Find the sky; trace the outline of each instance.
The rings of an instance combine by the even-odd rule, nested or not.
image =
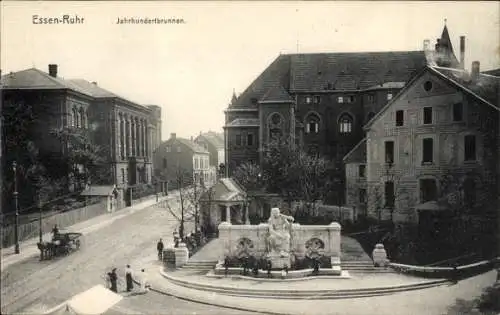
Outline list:
[[[1,1],[1,64],[2,74],[34,67],[47,72],[49,63],[59,64],[58,76],[69,79],[80,78],[96,82],[99,86],[140,104],[155,104],[162,108],[162,137],[164,141],[174,132],[179,136],[188,138],[209,130],[222,132],[224,114],[234,90],[239,94],[280,54],[291,53],[422,50],[424,39],[430,39],[432,46],[440,35],[446,20],[457,58],[459,53],[459,36],[466,35],[465,65],[468,70],[472,61],[481,61],[481,71],[500,67],[500,2],[355,2],[328,1],[316,2],[257,2],[227,1],[169,2],[97,1],[43,2]],[[148,25],[116,24],[118,17],[171,18],[185,19],[183,24],[154,24]],[[33,15],[44,17],[58,17],[65,14],[77,15],[85,21],[81,24],[33,24]]]

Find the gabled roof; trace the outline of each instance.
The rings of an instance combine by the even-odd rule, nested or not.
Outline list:
[[[269,89],[264,96],[260,99],[259,103],[292,103],[295,101],[294,100],[286,90],[280,85],[279,85]]]
[[[372,86],[382,84],[386,82],[406,82],[417,71],[426,65],[426,59],[424,51],[401,51],[399,52],[371,52],[349,53],[323,53],[290,55],[291,60],[290,91],[297,92],[332,90],[354,90],[365,89]]]
[[[13,89],[36,90],[72,90],[88,96],[92,96],[89,92],[83,89],[69,81],[58,77],[52,77],[47,73],[35,68],[32,68],[7,74],[1,77],[1,84],[3,89]]]
[[[344,156],[343,161],[345,164],[352,163],[366,163],[367,150],[366,145],[366,138],[364,138],[350,151]]]
[[[245,190],[232,179],[230,178],[220,178],[214,186],[203,194],[200,199],[204,200],[228,202],[229,201],[246,201],[246,195]]]
[[[212,131],[208,131],[210,132],[203,133],[198,136],[199,139],[200,137],[204,139],[215,147],[219,149],[223,149],[224,147],[224,138],[223,134],[220,134]]]
[[[75,86],[79,87],[80,89],[85,91],[89,94],[96,98],[100,98],[119,97],[119,96],[107,90],[100,87],[96,84],[83,79],[69,79],[67,81]]]
[[[412,87],[413,83],[425,73],[430,72],[445,80],[453,86],[477,99],[479,101],[500,111],[499,101],[500,95],[500,78],[488,75],[480,74],[476,80],[470,80],[470,75],[464,70],[448,68],[426,66],[410,80],[403,89],[384,106],[362,129],[367,130],[373,125],[373,123],[383,115],[390,106],[400,98],[402,94]]]
[[[496,69],[494,69],[482,72],[482,74],[492,75],[493,76],[500,77],[500,68]]]
[[[439,67],[432,67],[431,71],[441,76],[458,88],[500,111],[500,77],[479,73],[477,78],[472,78],[470,73],[466,72],[465,70]]]
[[[176,139],[174,140],[170,139],[166,141],[168,142],[175,141],[180,143],[182,144],[192,151],[198,153],[208,153],[208,152],[205,148],[190,140],[183,138],[176,137]]]
[[[98,86],[96,83],[93,83],[83,79],[71,79],[67,81],[68,83],[83,91],[87,94],[97,99],[102,98],[113,98],[121,100],[126,102],[134,106],[144,108],[142,109],[147,109],[151,111],[152,109],[148,107],[129,100],[125,98]],[[154,106],[158,107],[157,105],[153,105]]]
[[[230,104],[230,107],[257,107],[256,103],[269,93],[271,88],[282,87],[287,94],[304,92],[334,90],[350,90],[354,91],[380,85],[389,82],[407,82],[413,75],[427,64],[425,51],[401,51],[399,52],[326,53],[294,54],[280,55],[254,80],[240,96]]]

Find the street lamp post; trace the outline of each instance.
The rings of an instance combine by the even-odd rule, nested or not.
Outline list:
[[[19,242],[18,227],[19,229],[19,218],[18,201],[17,180],[17,165],[15,161],[13,162],[14,182],[14,191],[13,196],[14,194],[15,210],[15,254],[19,254],[20,253]]]
[[[42,209],[42,202],[41,197],[39,194],[37,202],[38,200],[39,216],[39,242],[42,243]]]

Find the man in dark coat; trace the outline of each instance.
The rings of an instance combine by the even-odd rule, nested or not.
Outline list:
[[[132,271],[129,264],[128,266],[127,264],[126,269],[126,288],[127,292],[130,292],[133,288],[133,282]]]
[[[117,291],[117,279],[116,268],[113,268],[111,272],[109,273],[108,274],[111,285],[110,290],[116,293]]]
[[[162,260],[162,256],[164,247],[164,245],[162,241],[162,240],[161,238],[157,244],[158,257],[160,261]]]

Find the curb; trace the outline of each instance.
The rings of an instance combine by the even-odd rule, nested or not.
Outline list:
[[[196,299],[168,292],[166,290],[156,289],[151,286],[149,290],[162,295],[174,297],[186,301],[206,305],[235,310],[241,311],[258,313],[262,314],[277,315],[291,315],[287,313],[283,313],[267,311],[258,310],[246,308],[215,303],[212,303],[201,300],[196,300]],[[137,280],[133,280],[134,283],[138,285],[141,284]]]
[[[325,299],[342,299],[371,296],[378,296],[417,290],[443,285],[450,282],[448,279],[444,279],[406,285],[393,286],[374,288],[367,288],[336,290],[315,290],[301,291],[271,290],[250,290],[238,288],[224,287],[219,287],[211,285],[193,283],[189,281],[174,278],[168,275],[160,268],[160,274],[173,284],[179,286],[194,290],[209,291],[220,294],[243,297],[263,298],[290,299],[316,300]]]

